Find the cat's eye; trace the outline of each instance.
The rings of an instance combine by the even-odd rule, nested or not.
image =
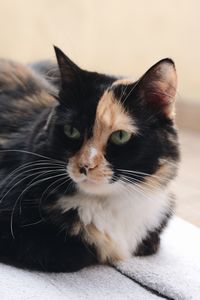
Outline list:
[[[81,135],[80,133],[76,128],[69,124],[66,124],[64,127],[64,131],[67,137],[71,139],[77,140],[79,139]]]
[[[118,131],[113,132],[111,136],[110,137],[111,142],[117,145],[121,145],[127,143],[130,139],[132,135],[132,133],[122,130],[118,130]]]

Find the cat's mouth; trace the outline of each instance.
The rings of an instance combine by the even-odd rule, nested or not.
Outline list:
[[[91,187],[92,185],[92,187],[96,186],[97,188],[102,186],[103,185],[107,185],[109,184],[109,180],[105,178],[97,179],[90,178],[89,176],[83,176],[85,177],[80,176],[82,177],[76,180],[75,178],[76,183],[80,186],[83,187],[83,186],[87,187]]]
[[[97,185],[101,183],[96,181],[97,180],[95,180],[87,177],[79,181],[79,185],[80,183],[83,184],[97,184]]]
[[[67,172],[71,178],[76,184],[79,190],[83,191],[90,194],[99,194],[97,195],[105,194],[103,195],[110,193],[113,189],[112,185],[113,187],[112,180],[113,172],[110,168],[103,166],[99,166],[93,169],[87,169],[83,172],[81,168],[79,168],[77,163],[75,161],[71,160],[68,165],[67,168]]]
[[[79,189],[84,192],[89,194],[102,195],[111,194],[109,193],[113,192],[113,185],[110,179],[110,177],[108,178],[104,178],[106,177],[95,179],[85,175],[78,176],[74,176],[74,174],[70,174],[70,176],[72,179],[76,184],[78,188]]]
[[[77,184],[79,189],[84,192],[89,194],[100,195],[107,195],[113,193],[114,189],[113,188],[113,184],[107,181],[98,181],[98,182],[91,179],[87,179],[87,178],[83,180],[78,182]]]

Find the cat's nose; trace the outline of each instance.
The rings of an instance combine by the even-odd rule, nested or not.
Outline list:
[[[85,166],[81,166],[80,169],[79,169],[81,174],[87,175],[87,167]]]
[[[95,164],[90,164],[92,165],[83,164],[85,165],[80,165],[79,170],[81,174],[87,175],[88,171],[90,171],[94,169],[94,167],[95,169],[97,165]]]

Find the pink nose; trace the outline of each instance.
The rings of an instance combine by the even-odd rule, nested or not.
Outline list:
[[[90,171],[96,168],[97,166],[97,164],[83,164],[79,166],[79,170],[81,174],[87,175],[88,171]]]

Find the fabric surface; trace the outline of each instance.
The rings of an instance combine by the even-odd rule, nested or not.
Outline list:
[[[163,235],[160,250],[156,255],[141,258],[137,257],[123,263],[120,263],[117,267],[121,272],[150,288],[157,291],[170,299],[183,300],[200,300],[200,230],[193,225],[178,218],[174,218],[170,223],[168,228],[165,231]]]
[[[102,300],[106,299],[111,300],[120,300],[129,299],[140,300],[138,299],[147,300],[157,300],[162,298],[155,296],[141,287],[136,283],[122,275],[111,267],[99,266],[87,268],[77,273],[65,274],[48,274],[36,272],[31,272],[15,269],[17,268],[1,265],[0,268],[0,299],[3,300],[80,300]]]
[[[79,272],[67,274],[47,274],[40,272],[31,272],[22,270],[2,264],[0,264],[0,299],[3,300],[58,300],[67,300],[88,299],[95,300],[106,299],[110,300],[114,299],[155,300],[159,299],[192,300],[200,300],[200,230],[196,227],[178,218],[174,218],[170,223],[162,237],[161,247],[158,253],[152,256],[140,258],[136,257],[117,265],[116,269],[106,266],[97,266],[86,268]],[[157,293],[161,294],[158,297]]]

